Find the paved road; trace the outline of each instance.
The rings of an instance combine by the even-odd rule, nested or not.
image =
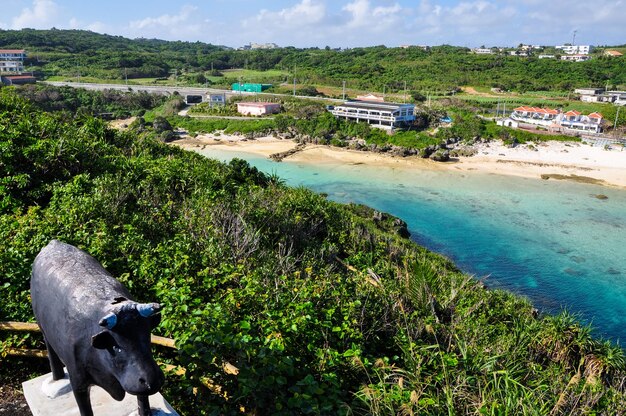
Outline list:
[[[260,93],[248,92],[234,92],[231,90],[227,90],[211,88],[172,86],[133,85],[117,84],[83,83],[77,82],[43,81],[43,83],[55,86],[68,86],[76,88],[82,88],[90,90],[102,90],[109,89],[123,91],[145,92],[164,95],[170,95],[177,91],[181,96],[190,95],[203,95],[209,93],[226,94],[227,97],[238,95],[251,96],[280,96],[289,97],[293,95],[289,94]],[[320,97],[298,96],[298,98],[304,98],[318,100],[324,100],[332,102],[338,102],[342,101],[325,97]]]
[[[42,81],[44,83],[55,86],[68,86],[76,88],[83,88],[89,90],[102,90],[109,89],[123,91],[146,92],[155,94],[170,95],[176,92],[182,95],[203,95],[207,93],[224,93],[229,96],[234,95],[233,91],[208,88],[188,87],[161,86],[141,85],[109,84],[84,83],[74,82]],[[243,92],[244,95],[254,95],[254,93]]]

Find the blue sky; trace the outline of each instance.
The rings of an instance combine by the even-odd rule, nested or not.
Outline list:
[[[192,0],[181,2],[167,0],[110,0],[106,1],[66,0],[0,0],[0,29],[36,28],[45,29],[53,27],[83,29],[133,38],[140,37],[204,42],[236,47],[252,42],[260,43],[273,42],[281,46],[309,47],[314,46],[348,47],[380,45],[395,46],[410,44],[476,46],[512,46],[522,43],[549,45],[571,42],[575,31],[577,44],[608,45],[626,44],[626,0],[565,1],[561,0],[276,0]]]

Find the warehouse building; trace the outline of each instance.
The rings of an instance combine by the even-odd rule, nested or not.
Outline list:
[[[36,83],[36,78],[30,75],[12,75],[8,76],[0,76],[0,83],[7,86],[11,86],[27,84],[32,84]]]
[[[254,92],[258,93],[262,92],[266,90],[272,86],[272,84],[245,83],[232,83],[232,91],[239,92]]]

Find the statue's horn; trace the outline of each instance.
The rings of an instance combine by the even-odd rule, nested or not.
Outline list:
[[[100,320],[99,325],[105,327],[110,330],[114,328],[117,323],[117,317],[114,313],[110,313],[104,317]]]
[[[137,303],[136,308],[140,315],[144,317],[149,317],[158,312],[162,309],[161,305],[157,303],[151,303],[149,304],[138,304]]]

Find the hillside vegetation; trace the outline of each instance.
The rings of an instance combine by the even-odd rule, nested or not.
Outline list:
[[[107,80],[123,79],[172,77],[178,82],[198,85],[211,83],[228,88],[232,82],[292,82],[295,69],[298,83],[341,87],[344,80],[350,88],[377,91],[397,92],[405,89],[427,93],[444,94],[466,85],[489,88],[494,87],[521,92],[528,91],[568,91],[576,87],[603,86],[626,89],[626,66],[623,58],[609,58],[599,54],[589,61],[577,63],[551,59],[523,58],[503,54],[495,55],[477,55],[468,53],[470,49],[445,45],[433,47],[426,51],[416,47],[404,49],[380,46],[339,51],[315,48],[306,49],[286,48],[267,50],[238,51],[199,42],[172,42],[150,39],[130,39],[76,30],[42,30],[25,29],[18,31],[0,31],[0,48],[25,48],[29,55],[28,66],[45,77],[60,76],[69,78],[88,77]],[[260,71],[274,70],[275,77],[259,79],[244,72],[233,75],[222,71],[236,68]]]
[[[141,301],[160,301],[165,307],[157,333],[177,339],[178,353],[157,352],[160,361],[186,368],[186,376],[169,375],[164,394],[185,415],[237,414],[266,415],[322,414],[423,415],[459,414],[503,415],[620,414],[626,411],[624,354],[621,348],[596,340],[568,314],[540,317],[526,300],[501,291],[483,289],[482,283],[460,272],[453,264],[402,237],[403,222],[363,206],[336,204],[303,188],[287,188],[277,177],[265,175],[238,159],[226,165],[158,142],[149,127],[142,133],[116,132],[90,116],[69,117],[67,113],[46,113],[16,95],[12,89],[2,88],[0,100],[0,320],[32,320],[28,288],[31,263],[39,250],[55,237],[89,251]],[[23,361],[2,354],[7,347],[44,347],[41,338],[0,332],[0,367],[19,372]]]

